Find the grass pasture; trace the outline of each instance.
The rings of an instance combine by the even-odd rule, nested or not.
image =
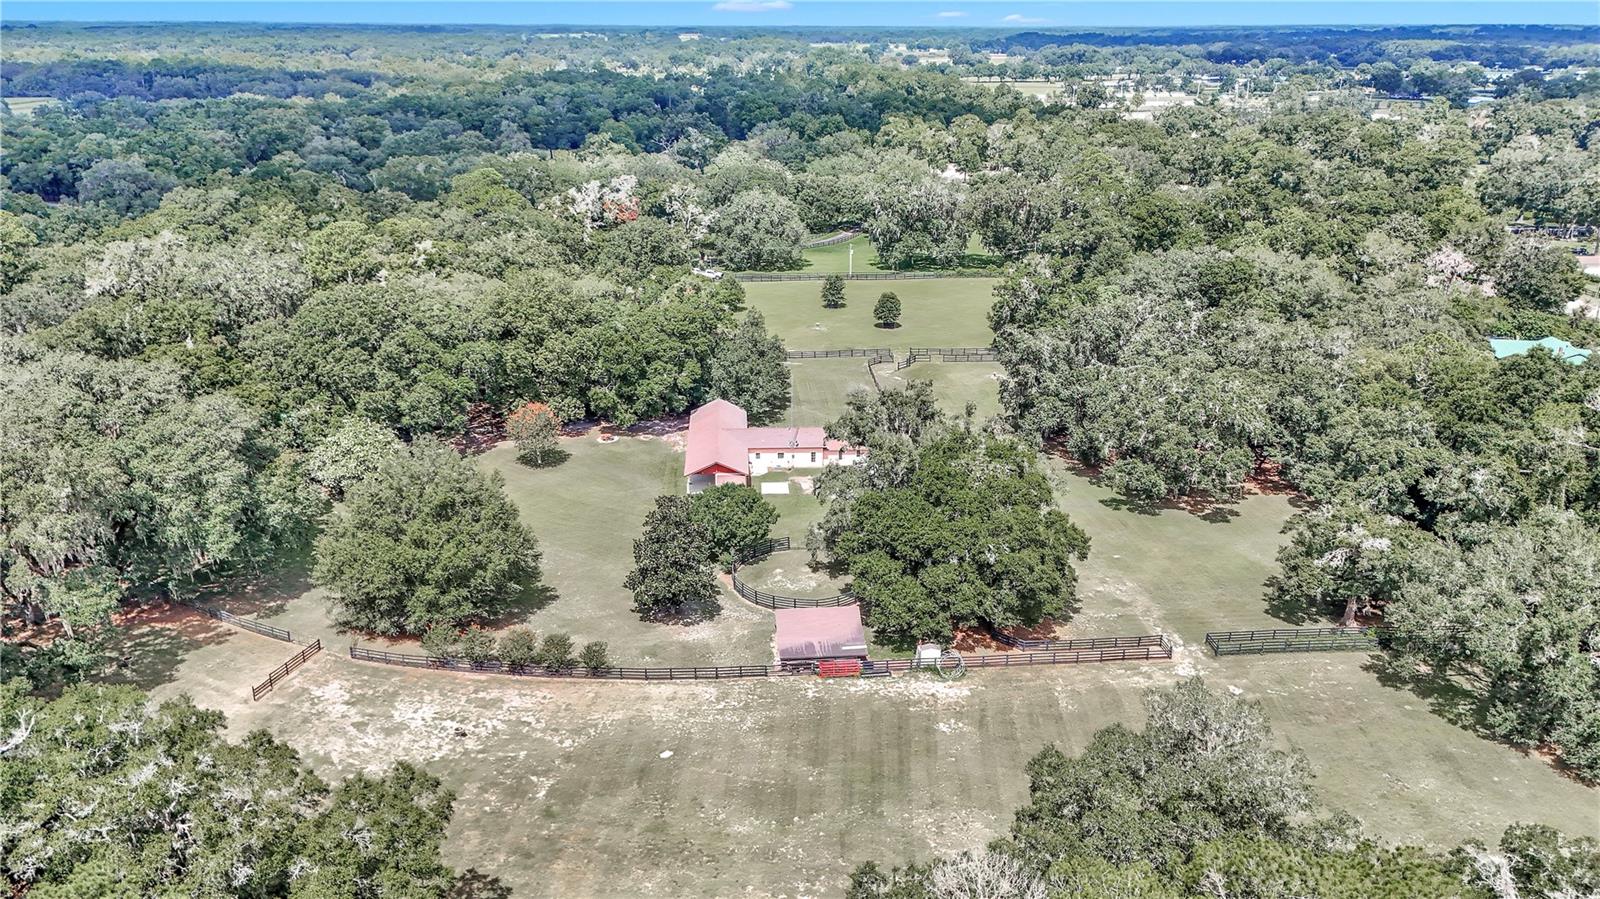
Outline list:
[[[802,261],[801,270],[815,274],[831,274],[887,272],[895,270],[881,263],[871,241],[862,234],[850,240],[830,245],[804,249],[801,253]],[[961,264],[975,267],[996,264],[996,259],[989,255],[980,238],[974,233],[968,240],[965,258]]]
[[[940,278],[847,282],[845,308],[823,309],[820,299],[822,281],[751,282],[744,285],[748,307],[762,311],[770,331],[783,338],[789,349],[834,349],[854,347],[887,347],[901,355],[910,346],[988,346],[994,338],[987,319],[996,278]],[[880,293],[893,290],[903,305],[899,328],[878,328],[871,314]]]

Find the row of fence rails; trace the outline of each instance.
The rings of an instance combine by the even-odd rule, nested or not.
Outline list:
[[[349,649],[350,659],[412,668],[561,679],[664,681],[738,679],[780,676],[803,673],[793,669],[763,665],[643,667],[611,666],[591,669],[577,666],[558,668],[536,665],[516,666],[497,660],[476,661],[374,650],[352,645]]]
[[[892,360],[892,352],[886,348],[844,348],[840,349],[816,350],[786,350],[786,359],[793,360],[828,358],[870,358],[882,361],[884,356]]]
[[[943,362],[998,362],[998,354],[993,346],[987,347],[910,347],[905,358],[897,364],[897,370],[922,361],[937,360]]]
[[[997,642],[1013,648],[1031,650],[1061,650],[1115,648],[1165,645],[1166,635],[1155,634],[1132,636],[1084,637],[1063,639],[1049,638],[1019,638],[1006,633],[990,625],[986,625],[986,630]]]
[[[1157,634],[1154,642],[1114,647],[1065,649],[1029,652],[972,655],[962,654],[958,657],[967,668],[1013,667],[1039,665],[1051,665],[1130,661],[1170,660],[1174,653],[1171,643]],[[907,671],[926,666],[913,658],[882,660],[891,671]]]
[[[1375,649],[1384,647],[1393,636],[1392,628],[1380,626],[1336,626],[1338,627],[1280,629],[1210,632],[1205,635],[1206,646],[1217,656],[1248,654]]]
[[[850,228],[828,237],[802,243],[801,249],[810,249],[826,247],[846,242],[860,236],[860,232]]]
[[[730,572],[730,579],[736,593],[746,600],[770,610],[848,606],[858,604],[858,599],[846,585],[838,595],[818,598],[787,596],[757,589],[742,580],[739,576],[739,567],[763,560],[773,553],[791,549],[792,541],[787,536],[768,540],[745,549],[734,557]]]
[[[322,644],[320,639],[316,639],[269,674],[266,680],[251,689],[252,700],[255,701],[275,688],[275,686],[310,658],[322,650]]]
[[[180,604],[190,607],[212,618],[255,633],[285,642],[296,642],[289,630],[273,626],[212,607],[179,600]]]
[[[820,281],[835,275],[846,280],[863,281],[920,280],[959,278],[996,278],[1001,274],[997,271],[971,270],[964,269],[940,272],[872,272],[848,274],[844,273],[780,272],[749,272],[737,273],[733,276],[742,283],[757,282]]]

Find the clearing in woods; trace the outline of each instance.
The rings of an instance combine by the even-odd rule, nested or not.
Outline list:
[[[1181,644],[1174,661],[977,672],[954,684],[919,675],[874,681],[783,680],[660,684],[557,682],[407,670],[352,662],[326,618],[321,595],[294,572],[235,590],[230,607],[323,639],[328,648],[258,703],[248,690],[294,649],[181,610],[152,613],[130,631],[124,677],[166,696],[181,692],[226,713],[236,735],[264,726],[331,775],[379,770],[398,758],[420,761],[460,793],[445,853],[452,864],[499,878],[519,896],[839,895],[851,867],[864,860],[906,860],[977,847],[1004,830],[1027,790],[1023,764],[1047,742],[1075,751],[1102,725],[1141,720],[1141,690],[1190,674],[1262,703],[1281,739],[1309,756],[1321,799],[1356,816],[1379,837],[1444,846],[1472,837],[1492,841],[1512,821],[1537,821],[1596,836],[1596,793],[1533,756],[1478,736],[1450,691],[1413,691],[1379,656],[1359,652],[1212,660],[1202,649],[1205,630],[1275,626],[1262,597],[1292,504],[1285,496],[1255,495],[1202,516],[1178,509],[1132,513],[1068,465],[1051,459],[1060,504],[1093,538],[1091,558],[1080,567],[1081,610],[1061,630],[1068,636],[1166,632]],[[676,626],[638,622],[621,585],[643,515],[657,494],[681,490],[681,454],[671,433],[600,443],[594,432],[561,442],[571,456],[558,467],[529,470],[504,446],[478,457],[506,477],[506,489],[541,542],[547,590],[525,597],[511,619],[610,643],[613,658],[627,664],[770,660],[771,615],[725,591],[723,616],[704,625]],[[849,309],[817,308],[815,282],[749,285],[752,302],[792,347],[985,345],[988,282],[949,280],[851,284]],[[848,383],[866,383],[864,360],[808,360],[794,365],[796,419],[821,424],[837,413]],[[929,374],[952,412],[968,399],[994,406],[992,364],[919,363],[898,376]],[[784,515],[773,533],[800,541],[822,507],[793,483],[794,493],[769,498]],[[871,329],[871,297],[896,288],[908,310],[904,332]],[[804,578],[803,551],[779,555],[750,573],[771,584]],[[831,329],[805,344],[808,324],[829,315]]]
[[[1184,643],[1174,662],[977,672],[952,685],[925,677],[826,683],[811,679],[654,685],[561,683],[403,670],[351,662],[336,643],[258,703],[248,702],[248,686],[289,654],[285,645],[185,614],[181,631],[164,624],[135,630],[133,671],[160,696],[187,690],[203,705],[224,709],[236,734],[266,726],[329,774],[378,769],[398,758],[418,760],[460,792],[446,852],[452,863],[496,875],[520,895],[838,895],[850,867],[866,859],[907,859],[978,846],[1004,829],[1025,792],[1024,762],[1049,741],[1078,749],[1099,726],[1141,719],[1140,690],[1192,673],[1262,703],[1282,740],[1308,753],[1321,798],[1356,815],[1383,838],[1446,845],[1470,836],[1490,840],[1511,820],[1543,821],[1577,833],[1596,834],[1595,793],[1534,757],[1484,739],[1440,712],[1440,701],[1391,684],[1377,655],[1342,653],[1215,660],[1204,655],[1198,637],[1208,626],[1267,624],[1260,593],[1290,505],[1284,497],[1253,496],[1209,522],[1177,509],[1144,516],[1101,505],[1107,494],[1061,468],[1062,504],[1095,538],[1094,553],[1081,570],[1082,612],[1064,630],[1071,635],[1166,630]],[[618,655],[633,656],[623,637],[602,633]]]

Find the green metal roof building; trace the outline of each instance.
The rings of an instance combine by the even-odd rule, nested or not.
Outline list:
[[[1551,353],[1561,360],[1573,365],[1584,364],[1592,354],[1591,350],[1577,347],[1561,339],[1548,336],[1539,340],[1526,340],[1491,338],[1489,342],[1496,358],[1500,359],[1515,355],[1524,355],[1534,348],[1539,347]]]

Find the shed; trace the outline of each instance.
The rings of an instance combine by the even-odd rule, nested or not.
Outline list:
[[[780,662],[840,658],[866,659],[867,643],[858,605],[788,609],[776,610],[776,640]]]

